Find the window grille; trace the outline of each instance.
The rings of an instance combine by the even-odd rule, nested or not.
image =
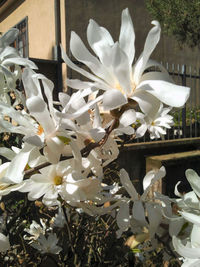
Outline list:
[[[24,19],[14,26],[15,29],[16,27],[19,31],[19,35],[18,36],[12,45],[14,47],[17,49],[20,55],[20,56],[24,57],[28,57],[28,17],[24,18]]]

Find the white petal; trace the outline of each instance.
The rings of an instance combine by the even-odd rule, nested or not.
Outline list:
[[[90,20],[89,23],[87,30],[87,36],[88,42],[91,47],[96,54],[99,58],[102,63],[107,66],[109,65],[110,55],[110,49],[111,47],[114,43],[112,38],[108,31],[104,28],[99,26],[94,20]]]
[[[72,53],[75,58],[79,61],[83,63],[90,68],[93,73],[97,76],[105,80],[109,83],[112,83],[112,80],[109,73],[106,70],[105,66],[103,66],[101,62],[89,52],[79,37],[75,32],[71,32],[70,47]]]
[[[152,24],[156,25],[149,31],[144,47],[143,53],[142,54],[137,61],[134,67],[134,74],[133,79],[136,85],[138,85],[142,74],[148,61],[151,54],[155,48],[160,38],[160,34],[161,30],[159,23],[156,21],[152,21]]]
[[[28,99],[27,99],[26,103],[30,113],[38,122],[41,125],[45,132],[45,134],[50,134],[55,131],[55,126],[50,115],[46,105],[45,101],[38,96],[34,96]]]
[[[166,171],[164,166],[163,166],[157,171],[152,170],[148,172],[145,176],[143,180],[143,186],[144,192],[141,197],[142,200],[146,200],[145,199],[151,186],[157,181],[162,178],[166,175]]]
[[[133,200],[137,200],[138,198],[138,194],[135,188],[130,179],[128,173],[124,170],[126,169],[121,169],[120,172],[120,180],[123,187],[124,185],[124,187],[132,199]]]
[[[189,97],[190,92],[190,88],[173,84],[165,81],[157,80],[145,80],[147,81],[143,81],[139,86],[138,89],[144,90],[157,98],[162,102],[167,105],[174,107],[181,107],[185,104]]]
[[[182,211],[178,212],[181,214],[184,219],[192,223],[198,225],[196,226],[200,226],[200,215],[198,215],[188,212]]]
[[[106,91],[103,95],[103,106],[104,110],[110,110],[115,109],[127,103],[127,99],[119,90],[113,89],[112,90]]]
[[[133,97],[130,97],[133,99],[138,103],[141,110],[146,115],[153,121],[160,107],[160,101],[155,97],[150,94],[149,91],[144,90],[140,89],[137,89],[135,92]]]
[[[188,169],[187,171],[186,169],[185,175],[186,173],[186,177],[191,186],[193,190],[197,195],[199,198],[200,196],[200,178],[197,173],[193,170],[192,169]]]
[[[128,94],[130,94],[132,89],[131,82],[131,78],[132,72],[129,61],[128,57],[122,49],[120,48],[118,43],[115,43],[112,48],[111,51],[111,55],[112,59],[110,63],[111,63],[111,67],[116,78],[115,78],[117,83],[120,87],[124,94],[128,96]],[[114,84],[111,85],[114,86]]]
[[[150,238],[153,238],[155,233],[156,233],[157,229],[160,224],[162,220],[161,206],[160,208],[158,205],[154,205],[150,203],[146,203],[146,208],[148,215],[149,224],[149,228]]]
[[[6,59],[3,61],[3,65],[8,66],[15,64],[24,66],[29,67],[33,69],[38,69],[34,62],[31,61],[25,58],[15,57],[17,58],[10,58]]]
[[[1,233],[0,234],[0,251],[3,252],[4,252],[10,249],[10,245],[8,237],[7,237]]]
[[[0,47],[7,46],[11,44],[17,37],[19,33],[19,30],[15,28],[11,28],[0,37]]]
[[[127,54],[129,61],[131,67],[135,54],[135,43],[134,45],[135,39],[135,35],[133,25],[129,12],[128,8],[127,8],[122,11],[121,22],[121,26],[119,40],[119,42],[121,49]]]
[[[200,259],[200,248],[188,247],[184,246],[180,239],[176,238],[178,237],[173,236],[172,241],[173,241],[173,245],[175,249],[181,256],[192,259]]]
[[[198,260],[194,259],[186,259],[182,265],[180,266],[183,267],[199,267],[200,265],[200,260],[196,259]]]
[[[148,224],[145,217],[145,213],[143,205],[141,201],[137,200],[136,200],[133,205],[132,211],[133,217],[141,226],[147,226]]]
[[[12,183],[19,183],[22,181],[24,173],[24,169],[28,161],[29,157],[30,154],[33,148],[33,147],[27,144],[24,147],[14,158],[11,162],[7,171],[5,175],[5,182]]]
[[[194,224],[192,229],[191,236],[191,242],[192,246],[197,247],[197,246],[200,247],[200,226],[199,226],[195,224]]]
[[[127,203],[123,201],[122,201],[120,205],[120,207],[116,217],[118,227],[119,227],[121,231],[126,231],[128,228],[130,223],[129,218],[129,207],[128,203]]]
[[[120,121],[121,126],[125,127],[130,125],[134,123],[136,119],[136,114],[135,110],[131,109],[127,110],[121,115],[123,116],[121,116],[119,121]]]

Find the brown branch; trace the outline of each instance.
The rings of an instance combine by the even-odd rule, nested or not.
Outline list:
[[[87,157],[93,149],[97,148],[98,147],[103,146],[106,142],[109,136],[114,129],[118,127],[119,123],[119,119],[117,118],[115,118],[110,126],[105,130],[106,132],[103,138],[98,142],[91,142],[82,149],[81,152],[82,157]],[[35,173],[39,170],[52,164],[49,162],[45,162],[33,168],[29,169],[25,171],[25,176],[29,176]],[[62,160],[66,160],[72,158],[73,158],[73,156],[70,156],[66,157],[62,157],[61,161]]]

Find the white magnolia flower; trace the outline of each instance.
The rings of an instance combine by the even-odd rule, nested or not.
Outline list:
[[[4,252],[10,249],[10,245],[9,238],[4,235],[1,233],[0,234],[0,252]]]
[[[64,227],[65,223],[66,225],[66,220],[62,209],[60,208],[62,207],[59,207],[58,212],[55,216],[55,217],[52,218],[52,225],[53,227],[57,227],[61,228]]]
[[[85,91],[89,94],[93,91],[100,89],[106,92],[102,95],[88,103],[88,108],[95,102],[103,101],[103,108],[106,110],[111,110],[122,106],[130,100],[136,101],[139,105],[143,113],[148,114],[155,113],[159,108],[161,102],[173,107],[180,107],[184,105],[189,96],[190,89],[186,87],[180,86],[173,84],[170,77],[165,69],[158,63],[149,59],[151,54],[155,48],[160,38],[160,24],[156,21],[151,22],[154,26],[150,31],[145,42],[144,49],[134,66],[133,63],[135,52],[135,35],[131,18],[128,9],[122,11],[122,18],[119,41],[114,42],[110,34],[105,28],[101,27],[94,21],[90,20],[87,30],[87,37],[89,45],[97,57],[93,56],[87,49],[79,37],[75,32],[71,32],[70,49],[73,56],[79,61],[86,65],[94,74],[92,74],[82,69],[73,63],[62,50],[62,57],[68,66],[94,82],[82,82],[78,80],[68,80],[68,86]],[[159,71],[144,72],[153,66],[159,68]]]
[[[0,165],[0,197],[4,195],[6,195],[13,191],[15,191],[19,189],[22,185],[23,178],[24,176],[24,172],[29,159],[30,155],[34,148],[34,147],[31,146],[27,144],[20,151],[19,153],[13,155],[11,151],[9,155],[8,149],[6,150],[10,157],[11,157],[11,161],[9,161]],[[0,154],[4,156],[4,153],[2,153],[2,147],[0,150]]]
[[[123,186],[126,190],[130,197],[131,198],[126,198],[122,199],[121,203],[120,208],[117,215],[117,223],[119,227],[117,234],[120,236],[122,232],[127,230],[131,226],[131,222],[140,227],[147,227],[149,230],[150,238],[154,238],[153,237],[156,231],[162,220],[162,215],[160,205],[148,199],[148,193],[151,187],[155,182],[164,177],[166,173],[164,167],[162,167],[157,171],[151,171],[147,173],[143,180],[143,186],[144,192],[140,197],[136,190],[129,177],[127,172],[123,169],[120,170],[120,180]],[[132,210],[132,214],[130,216],[130,202],[133,202]],[[148,217],[148,221],[147,223],[146,216],[146,212]]]
[[[23,80],[27,99],[26,104],[28,110],[27,114],[23,109],[22,111],[16,110],[11,106],[4,103],[0,103],[0,132],[11,132],[18,133],[24,135],[23,140],[27,143],[40,147],[44,147],[43,151],[48,160],[52,163],[57,163],[61,155],[61,154],[68,155],[72,155],[72,149],[68,147],[75,145],[74,144],[73,140],[70,139],[69,132],[65,130],[65,128],[69,129],[68,125],[63,120],[61,124],[61,119],[56,116],[56,112],[53,103],[53,83],[44,76],[39,74],[34,73],[31,69],[25,69],[23,75]],[[47,99],[47,104],[43,97],[40,85],[39,80],[41,80],[43,84],[45,91],[45,95]],[[5,115],[12,119],[10,122],[4,119]],[[13,120],[15,123],[13,126]],[[71,121],[71,125],[73,124]]]
[[[184,220],[191,226],[187,229],[190,229],[186,232],[186,236],[173,236],[173,245],[175,249],[180,255],[184,257],[184,262],[182,266],[187,267],[192,267],[199,266],[200,262],[200,203],[199,199],[200,195],[200,186],[199,184],[200,178],[196,172],[189,168],[186,172],[186,177],[191,186],[193,191],[187,193],[182,196],[178,194],[181,198],[176,200],[177,204],[180,209],[179,213]],[[176,190],[177,194],[179,192]]]
[[[160,106],[159,111],[153,114],[153,112],[150,117],[147,113],[147,115],[144,115],[140,113],[140,117],[138,114],[138,119],[141,125],[136,131],[136,136],[138,137],[142,137],[145,133],[148,130],[150,134],[150,138],[153,139],[163,137],[166,133],[166,129],[170,129],[173,124],[173,118],[172,116],[168,114],[171,110],[171,108],[164,108],[162,103],[160,103]]]
[[[59,252],[63,249],[59,246],[58,245],[57,247],[58,239],[55,233],[50,233],[47,238],[42,234],[38,237],[37,242],[32,243],[31,246],[38,250],[43,254],[46,253],[59,254]]]
[[[44,235],[45,235],[46,229],[46,225],[45,220],[44,222],[41,218],[40,220],[40,224],[39,224],[35,221],[33,220],[29,228],[25,228],[24,231],[28,233],[29,235],[30,236],[24,235],[24,239],[26,240],[30,240],[29,244],[33,242],[33,241],[38,239],[41,234]]]
[[[62,161],[56,164],[40,169],[40,173],[32,175],[28,180],[24,181],[23,187],[18,190],[21,192],[28,192],[28,200],[35,200],[41,197],[44,204],[49,205],[58,205],[59,203],[57,199],[59,194],[65,201],[71,202],[70,201],[76,202],[88,200],[93,199],[101,189],[100,183],[100,179],[91,177],[92,178],[85,178],[84,168],[80,165],[81,161],[77,162],[74,158],[69,160]]]
[[[10,89],[14,90],[15,88],[15,83],[18,78],[20,78],[22,72],[21,71],[21,67],[19,66],[27,66],[34,69],[37,69],[36,65],[31,61],[26,58],[21,58],[15,48],[8,46],[16,39],[19,32],[19,30],[14,28],[11,28],[5,33],[0,37],[0,72],[1,88],[0,93],[4,93],[1,91],[4,87],[8,87]],[[10,70],[11,65],[13,67],[14,65],[14,71]],[[5,80],[6,78],[6,82],[5,84]]]

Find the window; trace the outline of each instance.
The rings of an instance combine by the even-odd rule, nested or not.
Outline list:
[[[28,57],[28,17],[25,18],[13,27],[16,28],[19,30],[19,34],[18,36],[14,42],[11,46],[15,47],[18,51],[20,55],[20,56],[24,57]]]

